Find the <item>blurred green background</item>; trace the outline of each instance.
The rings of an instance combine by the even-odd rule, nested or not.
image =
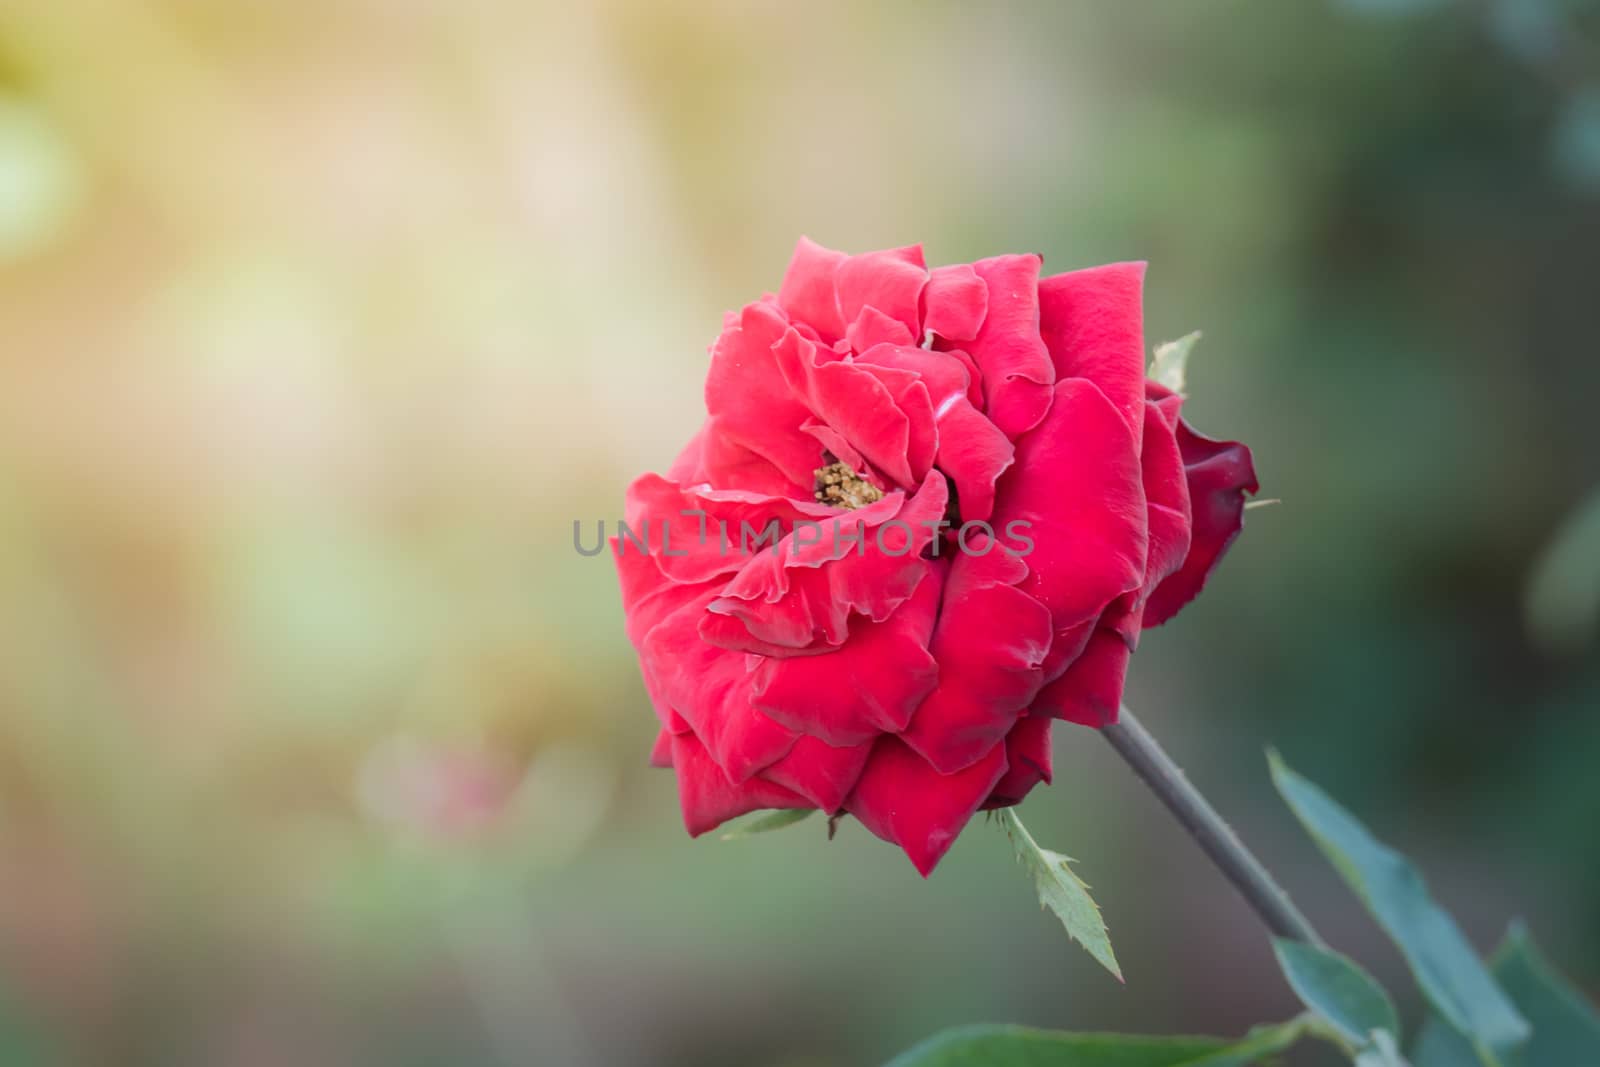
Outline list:
[[[851,251],[924,240],[932,263],[1037,249],[1052,269],[1147,258],[1149,341],[1206,330],[1190,374],[1192,419],[1254,445],[1270,509],[1259,511],[1206,595],[1135,657],[1129,700],[1336,942],[1403,989],[1400,961],[1273,800],[1261,752],[1269,741],[1420,863],[1481,948],[1519,913],[1578,984],[1600,990],[1600,642],[1600,520],[1571,519],[1600,482],[1600,10],[1557,0],[1205,0],[1160,4],[529,4],[483,0],[0,0],[0,1063],[868,1066],[941,1026],[983,1019],[1091,1029],[1229,1032],[1295,1010],[1251,915],[1088,730],[1057,727],[1058,782],[1026,805],[1036,837],[1077,857],[1106,911],[1130,985],[1118,988],[1040,912],[995,827],[974,824],[930,882],[854,824],[828,843],[819,823],[738,844],[683,836],[671,776],[644,766],[655,728],[622,627],[611,563],[572,551],[572,521],[616,520],[627,480],[666,463],[700,421],[704,354],[724,311],[775,287],[799,233]]]

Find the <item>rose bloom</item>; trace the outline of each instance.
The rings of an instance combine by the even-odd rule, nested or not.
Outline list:
[[[1143,263],[1121,263],[1040,278],[1041,256],[1015,254],[927,270],[920,246],[849,256],[801,239],[779,291],[726,316],[705,380],[706,422],[664,475],[644,474],[628,488],[624,531],[612,540],[627,625],[661,729],[651,760],[676,770],[686,828],[696,836],[750,810],[808,808],[851,814],[929,873],[976,810],[1014,804],[1051,775],[1050,727],[1057,718],[1098,728],[1116,721],[1128,661],[1143,628],[1161,624],[1194,597],[1241,526],[1244,495],[1257,489],[1248,448],[1198,435],[1179,417],[1183,397],[1145,378],[1141,302]]]

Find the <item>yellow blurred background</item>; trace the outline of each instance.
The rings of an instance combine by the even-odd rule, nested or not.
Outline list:
[[[615,521],[627,479],[665,464],[698,423],[704,354],[724,311],[776,287],[797,235],[856,251],[923,240],[932,263],[1039,250],[1054,269],[1147,257],[1150,341],[1206,329],[1191,377],[1201,426],[1255,443],[1268,497],[1210,595],[1136,658],[1131,696],[1299,891],[1386,974],[1398,967],[1272,805],[1258,752],[1268,737],[1422,858],[1483,945],[1520,909],[1581,981],[1600,983],[1594,776],[1600,684],[1592,641],[1557,657],[1522,636],[1520,589],[1552,531],[1600,475],[1590,410],[1600,388],[1590,319],[1600,233],[1600,83],[1582,47],[1549,54],[1497,9],[1542,9],[1569,44],[1589,39],[1592,5],[1204,2],[1176,5],[525,4],[487,0],[0,0],[0,1063],[872,1064],[940,1025],[981,1019],[1098,1029],[1230,1030],[1291,1009],[1249,916],[1085,731],[1059,730],[1060,780],[1028,807],[1042,838],[1078,857],[1105,905],[1132,984],[1115,990],[1037,913],[995,830],[977,824],[930,883],[855,827],[829,845],[812,826],[737,845],[683,837],[670,776],[644,767],[654,728],[621,627],[610,561],[573,552],[572,522]]]

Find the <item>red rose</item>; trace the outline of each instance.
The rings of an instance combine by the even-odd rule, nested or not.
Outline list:
[[[1143,628],[1164,622],[1194,596],[1240,527],[1245,492],[1257,489],[1248,449],[1197,435],[1178,417],[1182,398],[1145,378],[1141,310],[1142,264],[1128,262],[1040,278],[1040,256],[1012,255],[926,270],[920,246],[848,256],[801,239],[779,292],[726,317],[705,382],[707,421],[664,476],[646,474],[628,488],[625,529],[613,542],[628,629],[662,728],[652,761],[677,769],[685,825],[695,836],[756,808],[811,808],[852,814],[928,874],[976,810],[1016,803],[1050,773],[1049,729],[1053,718],[1099,727],[1115,721],[1129,656]]]

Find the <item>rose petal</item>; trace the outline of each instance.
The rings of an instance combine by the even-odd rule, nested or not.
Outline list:
[[[1144,437],[1141,455],[1141,465],[1149,518],[1149,547],[1145,577],[1140,592],[1140,603],[1130,611],[1130,618],[1136,623],[1142,613],[1143,604],[1165,579],[1180,569],[1190,550],[1191,540],[1191,508],[1187,478],[1173,423],[1161,406],[1146,402],[1143,414]]]
[[[930,649],[939,667],[939,686],[917,709],[902,739],[938,770],[950,773],[977,762],[1011,731],[1044,682],[1040,667],[1051,644],[1051,617],[1045,606],[1012,585],[1028,573],[1025,563],[992,546],[986,555],[969,554],[983,548],[969,541],[969,551],[955,555]]]
[[[1086,647],[1059,678],[1045,686],[1034,702],[1030,714],[1057,718],[1097,728],[1116,723],[1131,649],[1123,637],[1110,629],[1094,630]]]
[[[988,301],[988,287],[970,264],[957,264],[931,270],[923,295],[923,329],[947,341],[966,341],[976,337],[986,316]]]
[[[1007,771],[996,784],[984,805],[985,809],[1019,804],[1040,781],[1049,784],[1052,779],[1051,727],[1054,720],[1029,715],[1020,719],[1005,740],[1008,764]]]
[[[902,731],[917,707],[938,682],[939,668],[928,648],[940,602],[942,569],[931,566],[912,597],[885,621],[858,623],[851,628],[850,641],[826,655],[765,659],[753,673],[752,700],[755,706],[779,723],[835,746],[860,745],[881,733]]]
[[[720,488],[745,487],[743,468],[751,464],[750,454],[772,465],[790,486],[809,487],[818,460],[814,442],[798,429],[811,413],[793,392],[774,358],[773,345],[791,329],[775,306],[758,301],[746,306],[736,323],[729,325],[713,344],[704,392],[708,417],[703,452],[708,479]]]
[[[745,654],[714,647],[701,639],[697,628],[710,596],[685,606],[651,630],[644,640],[641,657],[666,702],[681,716],[732,780],[742,781],[787,755],[799,735],[755,709],[750,700],[752,682]]]
[[[985,396],[984,413],[1012,440],[1039,424],[1049,407],[1056,374],[1040,331],[1038,288],[1039,256],[1012,254],[979,261],[971,265],[987,286],[987,313],[976,337],[963,345],[981,371]]]
[[[845,642],[852,613],[882,622],[910,597],[930,565],[921,556],[945,510],[947,495],[942,475],[931,471],[916,493],[907,498],[897,492],[866,508],[840,513],[817,528],[799,528],[774,549],[753,557],[709,606],[712,615],[701,629],[708,640],[728,648],[742,648],[771,655],[774,649],[808,650],[821,643],[837,647]],[[730,626],[714,616],[728,616],[742,626]],[[740,628],[756,644],[746,644]]]
[[[904,323],[885,314],[876,307],[863,307],[847,329],[847,340],[851,349],[858,353],[880,344],[899,345],[911,345],[915,337]]]
[[[1192,544],[1181,568],[1157,586],[1145,605],[1143,626],[1156,627],[1170,618],[1199,593],[1213,569],[1242,528],[1245,495],[1259,489],[1249,448],[1237,442],[1215,440],[1197,433],[1180,419],[1175,437],[1183,458],[1192,512]]]
[[[1040,332],[1048,348],[1058,378],[1081,377],[1090,379],[1101,389],[1133,430],[1140,430],[1145,383],[1142,303],[1142,288],[1146,265],[1142,262],[1126,262],[1058,274],[1039,281]]]
[[[762,772],[761,777],[801,795],[819,809],[830,814],[837,814],[859,779],[874,746],[871,742],[845,747],[834,747],[814,737],[801,737],[789,754]]]
[[[673,736],[672,758],[676,771],[683,819],[688,832],[695,837],[714,829],[727,820],[758,810],[770,809],[810,808],[811,804],[800,794],[758,777],[737,783],[729,779],[717,765],[707,750],[692,733]]]
[[[995,512],[998,523],[1025,522],[1035,546],[1025,559],[1030,574],[1017,586],[1050,609],[1056,636],[1044,668],[1047,680],[1063,667],[1089,628],[1115,598],[1141,587],[1148,549],[1146,505],[1138,456],[1131,431],[1103,393],[1087,379],[1073,378],[1057,383],[1054,402],[1044,422],[1019,443],[1016,464],[1001,482]]]
[[[873,308],[904,326],[910,338],[916,338],[920,330],[919,299],[928,275],[922,264],[921,246],[874,252],[849,257],[837,266],[835,273],[836,298],[842,321],[847,324],[854,322],[865,308]]]
[[[895,737],[884,737],[877,743],[846,806],[873,834],[902,847],[920,874],[927,877],[1006,770],[1007,764],[1004,744],[997,744],[985,757],[955,774],[943,775]]]
[[[836,296],[835,269],[847,258],[844,253],[827,249],[802,236],[798,243],[778,293],[778,301],[791,318],[805,323],[815,331],[825,344],[830,344],[843,337],[845,324],[840,313]]]

